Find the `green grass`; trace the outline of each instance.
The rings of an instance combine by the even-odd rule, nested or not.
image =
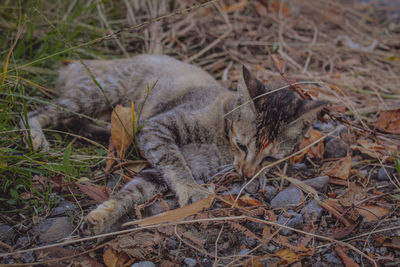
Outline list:
[[[101,144],[93,145],[76,136],[60,131],[45,131],[46,136],[51,144],[51,152],[35,152],[25,146],[17,126],[21,116],[29,110],[34,109],[54,97],[54,93],[47,88],[53,88],[57,75],[57,70],[65,59],[114,58],[124,56],[112,40],[106,40],[89,45],[77,46],[99,38],[108,34],[108,30],[103,28],[99,18],[98,5],[102,4],[107,13],[107,19],[111,21],[123,18],[125,10],[120,8],[123,1],[94,1],[88,6],[88,1],[25,1],[5,0],[0,5],[0,55],[1,61],[0,86],[0,208],[4,213],[20,212],[22,217],[40,216],[47,213],[57,202],[53,197],[51,184],[43,191],[33,186],[33,177],[44,177],[49,180],[60,175],[65,182],[75,181],[83,177],[92,177],[95,170],[103,165],[107,150]],[[113,29],[118,31],[118,24],[114,24]]]

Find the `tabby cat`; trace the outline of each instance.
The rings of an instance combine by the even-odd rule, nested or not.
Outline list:
[[[27,120],[21,119],[20,128],[30,130],[25,132],[25,139],[31,138],[34,149],[49,150],[49,144],[42,131],[42,127],[59,124],[64,121],[83,116],[82,126],[89,131],[109,131],[109,125],[94,124],[88,117],[109,119],[112,107],[118,104],[128,105],[133,100],[138,110],[142,108],[139,125],[144,125],[136,137],[137,147],[144,158],[152,165],[140,173],[119,192],[87,215],[84,230],[89,234],[96,234],[108,231],[111,225],[136,204],[144,203],[157,193],[164,192],[168,187],[175,193],[181,206],[206,197],[207,193],[199,187],[198,183],[207,183],[220,166],[232,164],[237,173],[245,178],[251,177],[264,166],[270,162],[288,155],[299,143],[325,102],[301,99],[297,94],[287,89],[265,94],[271,90],[259,81],[243,66],[243,74],[244,84],[236,91],[225,88],[206,72],[196,66],[181,62],[168,56],[158,55],[140,55],[129,59],[109,60],[91,60],[84,62],[104,90],[100,90],[83,66],[78,62],[73,62],[61,70],[57,87],[59,97],[50,104],[28,113]]]

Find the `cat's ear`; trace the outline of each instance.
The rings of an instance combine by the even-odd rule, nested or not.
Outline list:
[[[247,88],[248,93],[250,97],[255,103],[255,105],[257,101],[256,100],[258,99],[254,99],[262,94],[267,92],[264,85],[253,75],[250,72],[244,65],[243,67],[243,77],[245,84]]]
[[[317,117],[318,113],[320,112],[323,107],[329,103],[328,101],[316,100],[300,100],[302,101],[298,111],[299,118],[295,121],[301,120],[306,121],[310,121],[310,122]]]

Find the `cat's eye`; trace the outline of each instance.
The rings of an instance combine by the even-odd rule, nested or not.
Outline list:
[[[248,151],[246,146],[238,142],[236,142],[237,145],[239,149],[246,153],[248,152],[246,151]]]
[[[275,158],[270,156],[267,156],[263,158],[262,163],[265,162],[269,162],[271,163],[277,160]]]

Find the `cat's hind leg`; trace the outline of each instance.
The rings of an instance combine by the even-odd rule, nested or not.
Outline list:
[[[138,176],[133,179],[123,187],[123,189],[106,201],[101,204],[87,215],[81,227],[83,234],[88,235],[95,235],[107,232],[110,230],[111,226],[136,205],[139,205],[145,203],[157,194],[165,192],[168,189],[166,185],[158,183],[161,175],[153,169],[146,169],[139,173]]]

